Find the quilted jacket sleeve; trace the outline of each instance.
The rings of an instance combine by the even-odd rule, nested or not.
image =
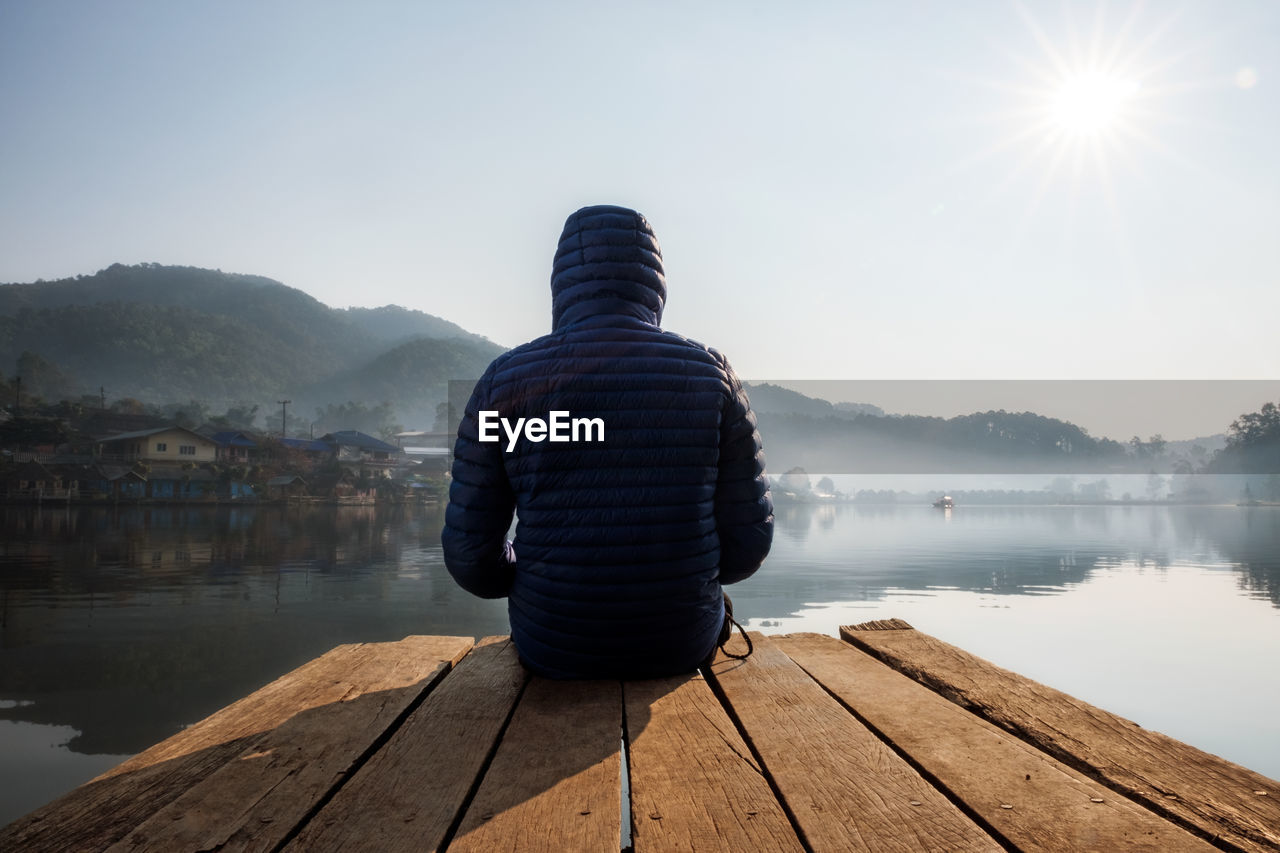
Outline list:
[[[715,515],[721,550],[720,584],[732,584],[747,578],[757,570],[770,550],[774,525],[773,507],[764,468],[765,460],[755,418],[741,384],[731,366],[720,356],[729,382],[729,396],[723,409],[720,432],[720,452],[715,504]]]
[[[514,514],[515,498],[503,464],[501,442],[480,442],[478,436],[478,412],[486,408],[493,366],[475,386],[460,425],[455,445],[450,492],[442,543],[446,568],[461,587],[482,598],[500,598],[508,595],[514,575],[515,554],[506,538]]]

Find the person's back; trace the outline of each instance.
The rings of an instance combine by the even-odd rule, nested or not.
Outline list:
[[[759,438],[742,388],[724,358],[713,350],[658,328],[666,293],[660,251],[645,218],[625,208],[592,206],[568,218],[553,269],[553,332],[497,358],[477,384],[459,430],[443,541],[447,568],[464,588],[483,597],[508,596],[513,640],[526,666],[540,675],[559,678],[650,677],[691,670],[712,652],[724,618],[721,584],[739,581],[755,571],[769,550],[773,519]],[[513,440],[508,433],[521,418],[547,421],[561,441],[526,433]],[[514,550],[504,545],[513,507],[519,515]]]

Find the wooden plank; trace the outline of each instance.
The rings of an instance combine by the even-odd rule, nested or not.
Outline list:
[[[339,700],[349,688],[340,680],[322,676],[326,673],[343,672],[355,666],[364,654],[358,644],[337,647],[149,749],[43,807],[0,829],[0,848],[35,851],[104,850],[199,781],[239,755],[254,737],[278,726],[299,713]]]
[[[295,714],[276,727],[251,739],[235,758],[189,788],[110,848],[114,850],[273,850],[347,777],[374,744],[425,691],[429,690],[472,645],[470,638],[410,637],[400,642],[363,644],[337,668],[312,670],[306,676],[324,687],[328,700]]]
[[[772,638],[779,648],[951,793],[1016,848],[1071,853],[1082,850],[1135,851],[1198,851],[1212,853],[1216,848],[1186,830],[1102,786],[853,647],[829,636],[811,634]]]
[[[1080,771],[1202,835],[1224,849],[1252,851],[1280,851],[1280,783],[1224,759],[1209,754],[1007,670],[914,629],[866,630],[858,626],[841,628],[841,637],[905,674]]]
[[[489,758],[527,678],[508,637],[482,639],[381,748],[285,848],[289,851],[438,851]]]
[[[636,853],[678,851],[802,851],[799,840],[758,765],[702,676],[697,673],[673,678],[623,682],[628,747],[633,849]]]
[[[620,785],[620,753],[622,713],[619,681],[556,682],[533,677],[526,687],[493,761],[450,846],[449,853],[505,851],[616,851],[620,849],[621,804]]]
[[[764,636],[753,632],[755,652],[743,662],[721,655],[712,666],[713,678],[804,836],[805,844],[813,851],[835,851],[1002,850],[999,845],[865,727]],[[745,643],[735,637],[731,650],[745,651]]]

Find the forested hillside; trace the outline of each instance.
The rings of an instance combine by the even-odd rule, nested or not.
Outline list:
[[[419,412],[433,412],[447,380],[477,376],[503,348],[438,317],[399,307],[333,309],[299,290],[265,278],[190,267],[116,264],[93,275],[50,282],[0,285],[0,360],[5,374],[23,376],[23,393],[52,400],[98,393],[155,404],[195,398],[217,409],[242,401],[267,403],[286,397],[302,410],[339,402],[392,403],[402,421]]]
[[[810,417],[832,417],[851,418],[862,414],[884,416],[885,412],[880,407],[866,403],[839,402],[834,404],[826,400],[807,396],[796,391],[770,383],[749,383],[743,383],[749,396],[753,410],[759,413],[777,413],[802,415]]]
[[[949,418],[914,416],[878,416],[871,414],[817,417],[806,414],[763,411],[757,416],[770,462],[784,469],[794,466],[830,473],[963,473],[1099,471],[1147,464],[1147,460],[1137,460],[1116,440],[1094,438],[1075,424],[1027,412],[992,411]]]
[[[501,350],[488,341],[469,339],[441,340],[418,338],[393,348],[360,367],[325,380],[306,390],[306,396],[317,399],[392,401],[402,422],[428,428],[433,425],[436,405],[447,400],[449,380],[472,382],[478,379],[486,366]]]

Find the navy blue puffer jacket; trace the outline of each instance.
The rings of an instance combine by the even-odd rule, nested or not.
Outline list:
[[[770,550],[773,518],[760,441],[744,390],[722,354],[658,327],[667,292],[659,246],[645,217],[624,207],[587,207],[568,217],[552,268],[553,332],[497,357],[476,385],[459,428],[443,542],[446,566],[461,586],[482,598],[508,597],[512,636],[522,660],[534,673],[553,678],[654,677],[692,670],[713,651],[723,619],[722,587],[754,573]],[[603,421],[603,440],[556,442],[519,437],[511,451],[503,428],[486,430],[499,441],[480,441],[481,413],[493,411],[513,425],[518,417],[550,420],[555,411]],[[514,510],[518,519],[514,544],[505,541]]]

